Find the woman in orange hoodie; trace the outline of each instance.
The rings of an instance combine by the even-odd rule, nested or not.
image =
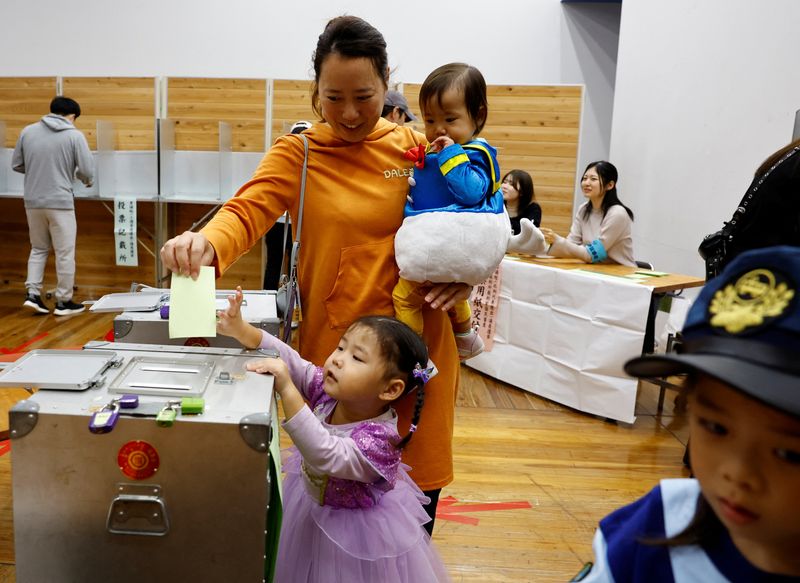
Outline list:
[[[343,331],[360,315],[394,315],[392,291],[398,279],[393,246],[394,236],[402,221],[412,163],[402,157],[405,151],[426,141],[423,135],[380,118],[390,75],[385,42],[380,32],[358,17],[346,16],[332,18],[319,38],[313,61],[315,76],[311,106],[323,121],[303,133],[310,142],[298,278],[303,313],[298,351],[307,360],[320,363],[333,351]],[[219,275],[256,243],[286,209],[297,225],[304,144],[298,135],[280,137],[265,155],[251,180],[237,192],[199,233],[186,232],[166,242],[160,253],[165,266],[172,271],[197,276],[201,265],[214,265]],[[471,288],[461,283],[436,284],[425,298],[430,308],[424,310],[424,339],[439,373],[427,385],[425,409],[413,439],[403,453],[403,461],[412,467],[410,475],[432,502],[425,508],[433,519],[440,489],[453,480],[452,442],[455,400],[459,379],[459,360],[447,312],[457,301],[468,298]],[[412,393],[398,401],[398,430],[401,435],[408,431],[415,398]]]

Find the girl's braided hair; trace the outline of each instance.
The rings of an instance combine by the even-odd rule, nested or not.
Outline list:
[[[405,324],[394,318],[382,316],[364,316],[353,322],[350,328],[363,327],[372,330],[375,334],[380,351],[386,362],[386,378],[400,377],[404,379],[405,387],[402,396],[417,388],[417,394],[411,420],[410,430],[395,446],[401,450],[411,438],[419,422],[425,396],[424,386],[429,377],[427,348],[421,337]]]

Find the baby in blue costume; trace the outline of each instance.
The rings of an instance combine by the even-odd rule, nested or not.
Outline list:
[[[488,111],[485,80],[475,67],[460,63],[453,63],[437,68],[427,77],[421,88],[420,101],[429,147],[420,146],[405,154],[416,163],[409,200],[405,208],[405,219],[395,238],[395,252],[401,278],[393,291],[396,317],[420,334],[423,328],[422,306],[431,283],[462,282],[475,285],[486,280],[498,266],[507,250],[515,247],[534,253],[544,249],[543,236],[530,221],[525,220],[521,234],[512,239],[510,220],[505,210],[499,181],[500,173],[495,149],[484,140],[476,138],[484,126]],[[472,325],[469,303],[465,300],[458,303],[450,312],[461,360],[475,356],[483,350],[483,342]]]

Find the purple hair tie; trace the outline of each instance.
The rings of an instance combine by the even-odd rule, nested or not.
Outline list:
[[[423,385],[430,381],[432,369],[430,368],[423,369],[419,363],[417,363],[413,371],[413,376],[421,380]]]
[[[410,433],[414,433],[417,429],[417,425],[415,424],[411,424],[409,430]]]

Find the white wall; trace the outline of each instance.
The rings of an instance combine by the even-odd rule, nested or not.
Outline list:
[[[752,179],[755,169],[767,156],[791,140],[795,112],[800,106],[800,75],[797,70],[800,41],[796,28],[800,18],[800,3],[793,0],[704,0],[623,0],[610,159],[620,168],[619,196],[635,210],[634,236],[636,256],[653,262],[658,270],[703,275],[703,263],[696,251],[703,236],[720,228],[723,221],[729,219]]]
[[[305,78],[310,77],[311,54],[327,19],[344,13],[360,15],[379,29],[387,39],[391,63],[399,81],[420,82],[434,67],[452,60],[468,61],[481,69],[490,83],[560,83],[559,38],[561,7],[559,0],[507,0],[500,11],[476,0],[406,1],[397,6],[371,0],[314,0],[279,2],[272,0],[229,0],[223,3],[210,0],[142,0],[130,3],[87,0],[71,3],[68,11],[56,0],[31,0],[27,2],[3,2],[1,8],[0,52],[6,56],[0,63],[0,75],[110,75]],[[453,40],[453,31],[460,32],[458,43]]]
[[[578,3],[563,5],[564,15],[561,34],[562,40],[561,68],[563,82],[584,84],[585,88],[580,147],[576,172],[576,185],[575,200],[579,205],[584,199],[578,185],[579,177],[588,163],[609,158],[610,140],[619,35],[621,4],[609,3]]]

